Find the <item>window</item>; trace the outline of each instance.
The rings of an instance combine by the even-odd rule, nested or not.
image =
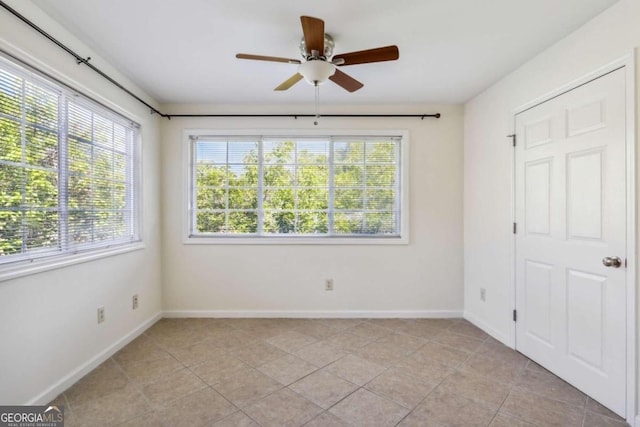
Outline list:
[[[0,266],[55,256],[111,247],[139,241],[136,185],[137,179],[137,126],[115,113],[71,91],[67,88],[19,65],[0,58]]]
[[[403,137],[391,135],[295,135],[282,137],[266,136],[211,136],[190,134],[188,138],[190,166],[188,228],[188,239],[209,238],[226,238],[227,242],[242,240],[230,238],[255,237],[264,242],[285,237],[291,242],[305,237],[334,242],[339,239],[360,240],[375,239],[400,240],[406,228],[403,207],[402,165]]]

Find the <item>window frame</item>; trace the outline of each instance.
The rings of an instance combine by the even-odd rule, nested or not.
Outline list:
[[[184,129],[183,133],[182,152],[182,244],[209,245],[369,245],[409,245],[409,132],[405,130],[380,130],[306,129]],[[196,201],[193,199],[192,188],[195,154],[193,148],[193,138],[206,137],[242,137],[240,136],[267,138],[294,136],[304,138],[343,136],[378,137],[396,137],[400,139],[400,161],[399,185],[400,225],[399,236],[347,236],[325,235],[263,236],[247,235],[217,236],[191,235],[191,218]]]
[[[66,152],[68,119],[67,110],[71,102],[118,123],[127,122],[135,131],[131,136],[131,164],[129,169],[132,197],[132,216],[130,226],[134,231],[135,237],[130,240],[121,239],[106,243],[69,245],[57,251],[52,251],[42,256],[37,256],[37,250],[33,251],[34,257],[27,254],[16,254],[14,259],[0,263],[0,282],[67,266],[139,250],[145,248],[143,238],[142,213],[142,129],[134,115],[121,109],[96,94],[89,95],[74,88],[80,85],[73,81],[66,82],[67,78],[54,76],[35,67],[8,53],[0,52],[0,64],[7,70],[59,94],[60,104],[57,111],[59,127],[58,133],[60,153]],[[61,167],[67,164],[67,159],[59,159],[58,174],[63,173]],[[47,65],[40,64],[45,70]]]

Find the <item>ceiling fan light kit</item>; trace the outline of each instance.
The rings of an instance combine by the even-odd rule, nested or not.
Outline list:
[[[329,78],[335,74],[336,70],[335,66],[332,63],[320,60],[310,60],[303,63],[298,66],[298,72],[310,85],[316,86],[326,82]]]

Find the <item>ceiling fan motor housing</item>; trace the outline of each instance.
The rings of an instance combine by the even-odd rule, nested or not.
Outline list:
[[[334,44],[333,38],[329,34],[325,33],[324,36],[324,51],[318,54],[324,59],[330,58],[333,54]],[[312,52],[308,52],[307,49],[305,39],[303,35],[299,46],[301,55],[305,59],[309,60],[312,56]]]

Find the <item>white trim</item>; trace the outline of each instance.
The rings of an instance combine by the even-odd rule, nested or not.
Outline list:
[[[492,327],[487,323],[479,318],[469,311],[465,310],[463,314],[463,318],[467,320],[474,325],[481,329],[489,335],[501,342],[505,345],[510,348],[515,349],[515,343],[514,339],[507,334],[504,334],[500,331]]]
[[[410,142],[408,130],[394,130],[382,129],[378,130],[312,129],[184,129],[183,133],[182,150],[182,244],[213,245],[314,245],[409,245],[409,203],[409,184]],[[191,172],[193,159],[190,136],[245,136],[247,135],[274,136],[324,136],[328,135],[361,136],[397,136],[401,137],[400,148],[401,175],[400,190],[400,207],[401,227],[399,237],[380,238],[359,236],[353,237],[319,236],[315,237],[244,237],[240,236],[226,237],[190,237],[190,203],[195,203],[191,200],[190,191]]]
[[[10,264],[6,266],[0,267],[0,282],[25,276],[82,263],[112,256],[140,250],[145,248],[145,244],[141,241],[116,247],[104,249],[87,250],[86,252],[75,254],[63,254],[49,258],[44,258],[35,260],[30,263],[19,262],[14,265]]]
[[[462,310],[437,310],[415,311],[361,311],[357,310],[341,311],[290,310],[285,310],[281,311],[275,310],[254,311],[246,310],[166,310],[163,314],[163,318],[462,318]]]
[[[44,405],[56,398],[61,393],[68,389],[72,385],[82,378],[140,335],[162,317],[160,312],[145,321],[137,327],[88,361],[73,371],[62,378],[56,383],[35,397],[26,402],[25,405]]]
[[[636,173],[637,165],[635,145],[636,141],[636,95],[635,80],[636,76],[635,51],[630,53],[614,61],[518,107],[512,111],[513,123],[514,127],[516,115],[618,69],[625,68],[626,102],[626,144],[627,218],[627,248],[627,326],[627,356],[626,419],[630,424],[635,418],[636,424],[640,426],[637,416],[637,386],[638,382],[637,349],[637,336],[638,332],[637,323],[637,242],[636,231],[637,225],[636,210],[637,196]],[[512,287],[510,287],[511,296],[515,306],[516,287],[515,274],[515,235],[514,235],[511,267]],[[511,203],[515,222],[515,193],[511,194]],[[515,322],[513,328],[514,344],[516,339]],[[515,170],[515,156],[512,161],[512,170]],[[512,181],[512,186],[516,184]]]

